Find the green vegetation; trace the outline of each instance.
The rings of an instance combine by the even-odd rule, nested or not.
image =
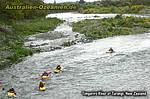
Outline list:
[[[47,15],[47,14],[59,12],[73,11],[77,10],[78,6],[78,4],[70,3],[53,4],[46,4],[42,1],[44,0],[0,0],[0,11],[1,19],[6,20],[12,21],[16,20],[29,19],[34,19],[38,17],[42,17]]]
[[[118,14],[115,18],[111,18],[97,19],[85,20],[75,23],[73,23],[73,31],[79,32],[84,34],[88,37],[90,37],[94,39],[98,39],[107,37],[112,36],[119,35],[123,35],[136,34],[145,32],[149,30],[150,26],[150,18],[142,18],[138,17],[140,18],[134,17],[126,17],[119,15]]]
[[[0,67],[4,66],[5,64],[5,62],[3,64],[3,61],[9,62],[12,63],[17,62],[20,58],[25,56],[32,55],[33,51],[31,49],[27,49],[23,47],[24,39],[27,36],[37,33],[46,32],[50,30],[50,31],[54,29],[58,24],[62,22],[62,21],[55,18],[47,18],[49,19],[43,18],[38,18],[36,19],[31,19],[29,20],[25,19],[21,21],[17,21],[9,22],[2,23],[2,21],[1,20],[0,27],[0,55],[1,53],[0,61],[2,62]],[[10,24],[8,25],[6,25],[6,23]]]
[[[21,58],[25,56],[31,55],[33,54],[33,50],[24,48],[23,46],[25,38],[25,37],[36,33],[47,32],[47,31],[55,29],[55,28],[58,24],[62,22],[62,21],[55,18],[47,19],[44,17],[48,14],[48,10],[33,10],[35,9],[27,10],[22,10],[24,9],[16,10],[7,10],[5,9],[7,5],[11,5],[9,6],[16,5],[32,5],[30,6],[37,5],[44,5],[44,2],[41,0],[0,0],[0,16],[1,14],[0,21],[0,69],[12,63],[18,62]]]
[[[81,6],[79,10],[79,12],[84,13],[119,13],[121,14],[126,13],[124,14],[128,13],[145,14],[150,14],[150,0],[115,0],[117,1],[113,0],[104,0],[100,1],[92,3],[86,3],[86,4]]]
[[[81,13],[87,13],[85,14],[94,13],[115,13],[126,14],[127,13],[138,14],[136,13],[141,14],[150,14],[150,13],[149,9],[150,11],[150,6],[138,5],[133,5],[129,7],[130,6],[124,6],[120,7],[112,6],[107,7],[101,6],[93,5],[91,6],[85,6],[78,11]]]
[[[41,11],[32,9],[30,10],[22,10],[24,9],[16,10],[6,10],[6,6],[8,5],[12,6],[10,5],[41,5],[45,3],[41,0],[0,0],[0,9],[1,19],[6,20],[12,20],[10,21],[19,20],[25,19],[29,19],[33,18],[31,19],[38,17],[44,16],[48,13],[46,11],[40,10]]]
[[[36,33],[41,33],[53,30],[58,24],[64,22],[60,20],[55,18],[47,19],[44,17],[49,13],[59,12],[66,11],[75,10],[77,9],[77,5],[71,3],[53,4],[46,4],[42,1],[44,0],[0,0],[0,16],[1,14],[0,21],[0,69],[4,67],[6,64],[6,66],[12,63],[18,62],[21,58],[25,56],[31,55],[33,54],[33,50],[24,48],[23,46],[25,39],[23,39],[27,36],[32,35]],[[38,7],[38,9],[29,9],[27,8],[23,9],[23,5],[25,8],[26,6],[31,7]]]
[[[56,25],[57,25],[62,22],[62,21],[55,18],[46,18],[48,19],[42,18],[39,18],[30,20],[19,21],[15,23],[13,21],[12,27],[16,33],[16,34],[26,36],[41,32],[48,32],[46,31],[51,30],[55,29]]]

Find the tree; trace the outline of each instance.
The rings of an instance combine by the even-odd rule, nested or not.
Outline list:
[[[1,17],[0,18],[4,20],[18,20],[26,18],[32,18],[45,15],[47,13],[46,11],[38,10],[20,10],[22,9],[18,10],[10,10],[6,9],[7,4],[8,6],[17,5],[37,5],[44,4],[43,0],[0,0],[0,13]]]
[[[54,0],[54,4],[56,4],[56,0]]]
[[[79,3],[82,4],[86,2],[84,0],[80,0]]]

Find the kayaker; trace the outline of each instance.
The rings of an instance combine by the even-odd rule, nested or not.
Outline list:
[[[50,73],[49,73],[45,71],[44,70],[44,74],[43,72],[41,76],[49,76]]]
[[[59,70],[61,70],[61,66],[59,65],[57,65],[56,69]]]
[[[51,72],[48,72],[44,71],[44,72],[41,76],[42,79],[48,79]]]
[[[114,49],[113,51],[112,47],[106,52],[109,53],[114,53]]]
[[[45,86],[44,88],[45,83],[41,82],[39,84],[39,91],[45,91]]]
[[[16,96],[16,92],[15,92],[14,88],[12,88],[7,91],[7,96],[10,97],[15,97]]]
[[[54,73],[60,73],[61,71],[61,66],[59,65],[57,65],[56,70],[55,68]]]

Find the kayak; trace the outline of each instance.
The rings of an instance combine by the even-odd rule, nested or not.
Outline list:
[[[48,79],[50,77],[48,76],[41,76],[42,79]]]
[[[113,51],[108,51],[105,53],[116,53]]]
[[[41,87],[40,86],[39,91],[45,91],[45,87]]]
[[[15,97],[16,95],[16,94],[11,92],[7,92],[7,96],[10,97]]]
[[[60,73],[61,70],[56,69],[55,68],[54,73]]]

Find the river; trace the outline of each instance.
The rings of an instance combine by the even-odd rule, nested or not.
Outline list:
[[[16,91],[17,95],[17,99],[150,99],[150,54],[150,33],[145,33],[143,34],[111,37],[98,40],[88,43],[80,43],[73,45],[69,47],[63,47],[60,49],[53,51],[44,51],[24,58],[23,61],[17,64],[13,64],[13,66],[3,69],[5,70],[0,70],[0,87],[5,89],[0,91],[0,99],[8,99],[5,93],[10,87],[14,87]],[[57,17],[61,19],[66,21],[55,29],[54,31],[61,32],[65,33],[65,35],[69,35],[69,38],[74,38],[74,32],[72,32],[71,22],[78,21],[87,18],[94,18],[95,14],[90,17],[90,15],[77,14],[67,13],[62,13],[58,14],[51,14],[46,17]],[[82,96],[81,91],[89,91],[94,89],[94,91],[99,90],[109,91],[113,90],[118,91],[139,91],[137,90],[147,91],[147,96],[138,97],[128,96],[121,97],[117,96],[92,96],[90,97]],[[39,76],[43,71],[48,70],[53,70],[57,64],[61,64],[63,71],[60,75],[53,74],[50,80],[46,81],[46,91],[40,93],[37,89],[39,82],[40,81],[36,79],[32,79]],[[103,14],[99,15],[96,15],[100,18],[109,17],[114,17],[116,14]],[[114,49],[116,53],[110,54],[104,53],[111,47]],[[40,44],[42,42],[50,42],[54,40],[50,40],[43,41],[45,40],[40,40]],[[57,41],[61,41],[62,38],[58,38]],[[39,42],[35,40],[35,39],[31,42]]]

